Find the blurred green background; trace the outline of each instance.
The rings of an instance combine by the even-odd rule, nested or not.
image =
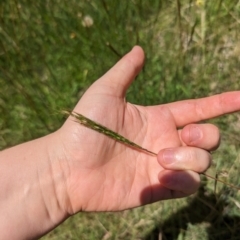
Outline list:
[[[113,0],[86,0],[82,1],[72,0],[43,0],[39,1],[21,0],[2,0],[0,6],[0,150],[44,135],[54,131],[64,123],[64,117],[57,113],[63,109],[72,109],[86,89],[135,45],[141,45],[146,55],[145,66],[128,91],[127,100],[133,103],[144,105],[160,104],[184,99],[202,97],[222,92],[240,89],[240,0],[215,0],[211,1],[201,0],[171,0],[167,1],[153,0],[146,1],[140,0],[119,1]],[[186,199],[162,202],[139,208],[118,213],[79,213],[47,235],[43,239],[175,239],[240,239],[240,196],[238,191],[203,178],[203,184],[198,193]],[[219,177],[236,185],[240,184],[240,164],[239,156],[240,138],[239,134],[240,118],[238,113],[210,120],[222,130],[222,146],[213,154],[214,162],[209,172],[214,176],[217,172]]]

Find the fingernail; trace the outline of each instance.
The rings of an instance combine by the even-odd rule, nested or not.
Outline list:
[[[192,128],[190,132],[190,137],[189,135],[190,139],[189,138],[190,142],[195,142],[200,139],[201,139],[202,135],[202,131],[197,127],[196,126]]]
[[[166,164],[173,164],[171,163],[175,162],[175,153],[173,149],[168,149],[164,150],[162,157],[163,155],[163,163]]]

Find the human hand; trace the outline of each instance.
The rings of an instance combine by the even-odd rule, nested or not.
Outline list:
[[[222,115],[239,109],[240,92],[232,92],[195,100],[188,100],[155,106],[146,107],[134,105],[125,101],[126,90],[134,79],[141,69],[144,61],[144,53],[140,47],[136,47],[126,55],[108,72],[91,86],[82,97],[74,109],[75,112],[80,113],[118,133],[141,146],[159,154],[157,158],[148,154],[126,146],[75,122],[73,118],[69,117],[61,129],[55,133],[55,140],[56,146],[55,153],[57,161],[53,161],[53,169],[59,169],[59,164],[64,174],[63,182],[66,190],[66,196],[61,196],[60,201],[64,201],[68,215],[81,211],[116,211],[135,207],[161,200],[188,196],[198,189],[200,182],[199,173],[204,172],[210,165],[211,157],[208,151],[217,148],[220,138],[218,128],[210,124],[193,124],[199,121]]]

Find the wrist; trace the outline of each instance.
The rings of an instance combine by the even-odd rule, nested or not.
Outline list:
[[[65,190],[61,180],[61,171],[56,171],[54,165],[54,154],[50,149],[52,145],[53,138],[53,134],[52,134],[45,137],[19,145],[15,147],[5,150],[0,153],[0,160],[1,164],[0,173],[0,185],[2,186],[0,190],[0,206],[1,210],[0,223],[0,239],[27,239],[39,237],[49,231],[61,222],[67,217],[59,200]],[[15,228],[15,232],[11,230]]]

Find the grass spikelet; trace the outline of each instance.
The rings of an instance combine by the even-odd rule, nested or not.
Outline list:
[[[77,122],[84,126],[94,130],[107,136],[119,142],[128,146],[155,156],[157,156],[157,154],[147,149],[146,149],[131,141],[121,135],[94,121],[86,117],[81,114],[74,112],[70,112],[66,111],[64,112],[75,118],[76,122]]]

